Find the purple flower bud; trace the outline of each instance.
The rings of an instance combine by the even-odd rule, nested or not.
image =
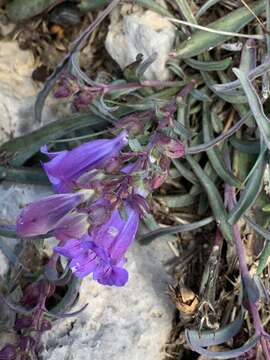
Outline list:
[[[75,77],[71,77],[70,75],[62,75],[57,83],[56,88],[54,92],[54,96],[57,98],[63,98],[68,97],[79,91],[79,88],[76,82],[76,81]]]
[[[103,139],[91,141],[83,144],[70,151],[66,151],[55,153],[49,153],[46,146],[41,148],[42,152],[48,155],[52,159],[47,163],[43,164],[44,170],[45,170],[50,181],[53,185],[57,192],[68,192],[73,190],[76,180],[83,174],[93,169],[96,169],[101,167],[111,159],[118,155],[122,148],[127,145],[128,141],[127,136],[127,132],[123,131],[116,137],[112,139]]]
[[[164,183],[168,176],[170,167],[171,161],[168,157],[164,156],[162,156],[159,162],[160,172],[155,172],[155,173],[150,182],[150,188],[153,190],[158,188]]]
[[[81,92],[81,93],[77,95],[73,102],[73,103],[75,107],[78,111],[85,109],[87,109],[94,99],[96,95],[94,93],[88,92],[84,91],[86,92]]]
[[[15,330],[19,331],[20,330],[28,328],[30,328],[33,322],[33,321],[32,317],[28,316],[23,316],[21,317],[16,319],[15,326]]]
[[[15,346],[11,345],[12,344],[7,344],[0,352],[0,360],[12,360],[16,358],[16,350]]]
[[[30,204],[22,211],[17,220],[17,231],[18,235],[23,236],[29,237],[47,233],[52,230],[55,229],[59,221],[66,215],[82,202],[85,200],[85,194],[81,192],[82,193],[68,194],[59,194],[50,196],[46,198]]]
[[[139,220],[139,214],[126,203],[125,208],[127,219],[122,219],[118,210],[114,210],[109,220],[101,226],[93,231],[90,236],[86,235],[81,240],[73,239],[66,242],[64,246],[60,246],[53,248],[56,252],[71,259],[69,266],[76,276],[82,278],[93,272],[93,279],[104,285],[124,286],[128,279],[128,273],[123,267],[124,261],[124,255],[130,245],[134,239],[138,228]]]
[[[121,168],[122,164],[121,159],[120,161],[119,157],[115,157],[109,160],[105,165],[105,169],[107,173],[114,173],[118,172]]]
[[[129,196],[127,200],[141,217],[145,216],[149,211],[150,209],[149,205],[145,197],[139,194],[138,194],[135,193],[130,196]]]
[[[122,118],[116,123],[115,127],[119,129],[120,128],[127,129],[129,134],[134,135],[142,134],[143,133],[146,121],[146,120],[150,121],[149,120],[151,116],[152,115],[150,111],[146,111],[142,113],[136,112],[130,115],[128,115]]]
[[[170,137],[166,135],[161,133],[157,133],[155,136],[154,143],[157,143],[162,149],[162,150],[165,154],[167,156],[170,158],[179,158],[184,156],[185,154],[185,148],[182,142],[176,139],[170,138]]]

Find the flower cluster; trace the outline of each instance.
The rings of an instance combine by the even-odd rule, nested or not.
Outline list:
[[[101,284],[108,285],[123,286],[128,280],[128,273],[124,268],[126,251],[134,240],[138,229],[140,219],[149,209],[147,198],[151,191],[160,186],[165,180],[168,174],[170,165],[170,158],[184,156],[184,148],[181,142],[165,134],[158,128],[149,138],[149,143],[137,151],[125,151],[136,127],[136,133],[145,127],[139,122],[140,118],[128,117],[122,121],[122,131],[117,128],[118,135],[110,139],[99,139],[85,143],[69,151],[49,152],[46,145],[41,148],[42,153],[46,154],[50,160],[42,165],[54,189],[56,194],[28,205],[21,213],[17,221],[17,232],[21,237],[37,236],[50,233],[59,240],[59,244],[53,249],[56,254],[65,256],[69,261],[69,267],[77,277],[82,278],[91,273],[94,279]]]

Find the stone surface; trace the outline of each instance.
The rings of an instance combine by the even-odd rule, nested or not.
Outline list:
[[[163,262],[167,259],[170,254],[166,242],[161,240],[147,247],[142,247],[135,243],[127,253],[127,268],[130,276],[128,284],[124,288],[108,287],[100,285],[89,278],[85,278],[82,285],[79,302],[76,309],[88,302],[88,307],[77,317],[55,323],[52,330],[44,335],[45,347],[42,358],[44,360],[86,360],[90,359],[99,360],[161,360],[165,357],[161,350],[171,329],[173,309],[169,298],[166,294],[168,278],[165,273]]]
[[[137,54],[142,53],[145,59],[157,51],[158,56],[157,60],[149,67],[145,73],[145,78],[151,80],[151,79],[166,80],[170,78],[170,72],[166,69],[165,64],[168,59],[168,55],[172,49],[175,38],[175,31],[173,25],[168,21],[154,12],[149,10],[142,13],[139,11],[131,15],[127,15],[123,17],[115,11],[111,18],[111,23],[105,44],[107,50],[110,55],[118,64],[122,69],[131,63],[135,61]]]
[[[14,185],[8,182],[4,182],[0,184],[0,224],[6,224],[4,225],[12,224],[16,224],[16,219],[22,208],[29,203],[42,198],[51,194],[52,192],[50,188],[45,186],[23,185]],[[3,276],[8,270],[8,261],[0,249],[0,275]],[[18,240],[13,239],[0,237],[5,241],[7,245],[13,248],[17,241]]]
[[[31,77],[33,71],[35,67],[35,62],[32,52],[27,50],[20,50],[15,40],[10,42],[2,41],[0,43],[0,112],[1,116],[0,129],[0,145],[4,142],[8,140],[13,136],[17,137],[26,133],[32,131],[45,124],[57,119],[59,108],[56,101],[49,100],[49,106],[45,106],[43,116],[43,120],[41,124],[35,123],[33,108],[37,93],[41,87],[33,81]]]

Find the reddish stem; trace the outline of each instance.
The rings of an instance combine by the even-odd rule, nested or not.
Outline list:
[[[241,276],[244,282],[249,280],[252,281],[250,275],[247,264],[246,260],[245,251],[244,247],[242,243],[240,230],[238,225],[235,223],[232,227],[233,234],[235,247],[239,262],[239,267]],[[256,334],[260,336],[260,340],[265,360],[270,360],[270,354],[267,342],[265,338],[265,332],[262,325],[257,304],[252,301],[252,300],[248,298],[248,310],[252,317]],[[231,187],[226,184],[226,192],[228,204],[228,209],[231,210],[235,206],[236,202],[235,190]]]

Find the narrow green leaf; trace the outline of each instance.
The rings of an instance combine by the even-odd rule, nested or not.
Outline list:
[[[56,314],[51,312],[52,311],[44,311],[45,314],[54,318],[58,318],[58,319],[74,317],[81,313],[81,312],[85,310],[85,309],[88,305],[88,303],[84,304],[79,310],[69,313],[66,313],[64,312]]]
[[[243,315],[242,310],[234,321],[215,331],[211,330],[205,330],[200,332],[195,330],[187,330],[186,335],[191,345],[196,343],[196,346],[200,346],[205,347],[213,345],[218,345],[226,342],[239,333],[243,322]]]
[[[36,308],[28,309],[26,308],[20,304],[14,302],[10,299],[7,298],[0,294],[0,302],[3,301],[10,309],[19,314],[26,315],[31,315],[35,309]]]
[[[231,93],[231,91],[236,89],[240,87],[241,85],[240,81],[238,79],[236,80],[222,84],[217,84],[213,85],[213,87],[216,91],[218,93],[220,92],[224,94]],[[270,66],[270,57],[267,57],[264,63],[263,63],[255,68],[247,75],[249,80],[252,81],[258,77],[261,76],[269,70]]]
[[[188,231],[192,231],[202,227],[209,224],[210,223],[214,220],[213,217],[209,217],[202,220],[188,224],[184,224],[173,226],[162,228],[157,229],[149,232],[138,237],[138,241],[143,245],[147,245],[157,238],[173,234],[176,234]]]
[[[263,282],[263,279],[258,275],[258,271],[257,274],[254,275],[253,279],[256,285],[259,292],[260,298],[260,299],[264,301],[264,303],[268,304],[270,303],[270,299],[268,291],[265,286]]]
[[[78,292],[80,288],[82,280],[73,275],[69,283],[68,284],[68,288],[64,296],[57,305],[50,310],[50,314],[54,316],[61,316],[64,312],[69,310],[74,304],[78,295]]]
[[[256,304],[260,297],[260,293],[258,288],[254,280],[254,279],[251,278],[249,274],[247,275],[249,276],[242,276],[243,287],[244,293],[244,299],[251,302],[251,303]]]
[[[227,170],[221,154],[218,148],[214,147],[206,151],[209,158],[211,164],[221,179],[226,183],[234,187],[241,187],[241,183],[232,173]],[[209,142],[212,138],[213,132],[211,128],[210,111],[208,103],[204,102],[203,107],[203,133],[205,142]]]
[[[232,58],[230,57],[227,58],[219,61],[200,61],[192,59],[186,59],[184,60],[186,64],[195,69],[202,71],[217,71],[224,70],[228,68],[232,62]]]
[[[199,345],[192,343],[191,342],[188,336],[190,334],[186,330],[186,334],[188,342],[189,342],[192,349],[202,355],[210,359],[228,359],[239,358],[239,356],[243,355],[250,350],[255,347],[259,340],[260,340],[260,336],[259,335],[255,335],[251,338],[242,346],[238,348],[230,350],[224,351],[211,351],[204,348]]]
[[[251,176],[250,176],[245,188],[241,194],[240,198],[236,205],[230,212],[228,217],[228,221],[230,225],[237,223],[237,222],[253,204],[256,200],[259,193],[262,187],[264,172],[266,165],[266,161],[265,150],[260,155],[256,162],[255,166],[253,167]]]
[[[8,238],[21,239],[21,237],[17,234],[15,225],[6,225],[0,224],[0,236],[6,237]],[[53,236],[51,232],[48,233],[33,237],[26,237],[27,239],[32,240],[36,240],[48,238]]]
[[[0,148],[0,158],[2,156],[8,159],[9,164],[15,167],[21,166],[40,149],[40,147],[49,141],[61,137],[65,134],[86,126],[105,125],[107,123],[99,117],[90,113],[83,113],[85,114],[71,116],[67,118],[55,121],[31,133],[12,140],[4,144]]]
[[[190,156],[185,156],[190,165],[192,169],[198,178],[206,192],[208,197],[209,203],[211,207],[214,217],[217,222],[224,237],[227,241],[232,242],[233,236],[232,238],[232,233],[231,226],[228,224],[226,211],[221,197],[219,192],[212,180],[206,174],[197,162]]]
[[[158,196],[154,197],[159,200],[161,202],[167,207],[171,209],[184,207],[189,206],[197,202],[197,198],[198,196],[202,191],[201,187],[197,185],[197,190],[193,192],[195,193],[190,193],[182,195],[174,195]]]
[[[20,264],[22,266],[18,258],[11,248],[7,245],[5,241],[0,237],[0,249],[1,249],[3,253],[11,263],[15,266]]]
[[[257,274],[261,274],[266,266],[267,266],[270,255],[270,241],[267,241],[265,244],[265,245],[259,259],[259,262],[257,270]]]
[[[196,14],[196,19],[197,19],[203,15],[209,8],[213,6],[221,0],[209,0],[207,1],[203,4],[202,5],[198,10],[198,12]]]
[[[164,16],[168,16],[171,17],[172,15],[167,9],[157,3],[156,1],[152,0],[134,0],[137,4],[141,6],[156,12],[157,13]]]
[[[26,168],[21,168],[15,169],[7,167],[0,166],[0,181],[4,181],[3,180],[17,183],[32,184],[45,185],[45,186],[50,184],[46,175],[45,172],[40,169]]]
[[[184,19],[191,23],[195,23],[196,24],[197,22],[188,3],[187,0],[175,0],[175,2],[179,8]]]
[[[247,222],[256,232],[262,236],[268,241],[270,242],[270,232],[254,222],[247,216],[245,215],[244,217]]]
[[[236,75],[240,81],[249,103],[251,112],[252,112],[256,122],[262,134],[268,149],[270,149],[270,125],[268,117],[265,115],[262,104],[258,95],[250,80],[249,80],[247,75],[238,69],[234,68],[233,70]]]
[[[234,104],[243,104],[247,102],[247,100],[245,96],[239,91],[235,90],[233,90],[229,93],[217,92],[215,87],[216,83],[210,75],[209,73],[205,72],[201,72],[201,74],[206,84],[212,92],[220,98],[226,101],[227,102]]]
[[[201,53],[219,45],[226,41],[231,37],[219,34],[202,31],[196,31],[191,37],[191,38],[182,43],[180,48],[176,50],[176,56],[186,59],[197,55]],[[245,6],[233,11],[227,15],[216,21],[206,26],[212,29],[224,31],[237,32],[245,26],[254,19],[254,16]],[[265,9],[265,0],[262,0],[251,3],[250,7],[256,15],[260,15]]]
[[[250,226],[260,235],[266,240],[265,245],[259,259],[259,262],[257,270],[257,274],[261,274],[268,262],[268,260],[270,256],[270,232],[254,222],[248,217],[246,216],[244,216],[245,219]]]
[[[251,154],[256,154],[260,153],[260,142],[255,140],[254,141],[242,140],[239,139],[234,136],[232,136],[229,141],[233,147],[241,152]]]
[[[184,165],[182,161],[177,159],[172,159],[172,162],[176,168],[180,175],[187,179],[188,181],[195,185],[197,185],[199,182],[197,178],[189,168],[185,165]]]
[[[197,100],[202,101],[209,101],[209,102],[211,101],[210,97],[205,94],[205,93],[206,92],[198,89],[193,89],[191,92],[192,97]],[[206,87],[204,87],[204,89],[205,91]]]
[[[251,72],[256,66],[256,44],[255,40],[251,39],[247,40],[242,50],[240,64],[239,69],[245,73],[247,74]]]
[[[206,150],[211,148],[215,146],[219,143],[225,140],[231,136],[238,130],[239,130],[244,123],[251,117],[251,113],[249,112],[235,124],[226,132],[221,134],[212,140],[207,143],[204,143],[199,145],[195,145],[186,149],[186,154],[195,154],[206,151]]]

